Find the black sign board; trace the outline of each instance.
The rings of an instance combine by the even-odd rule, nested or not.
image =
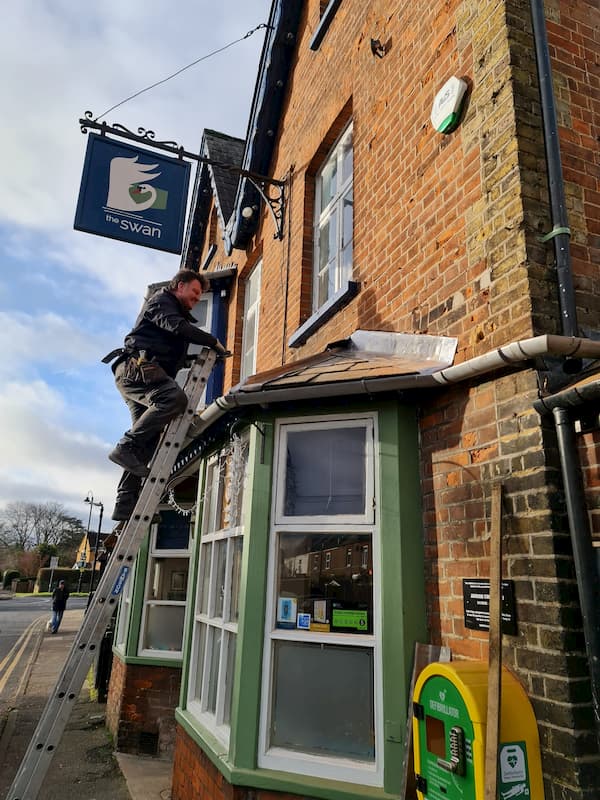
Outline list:
[[[489,597],[490,591],[489,580],[479,579],[463,579],[464,624],[466,628],[483,631],[489,630]],[[510,635],[517,635],[516,611],[514,589],[514,582],[510,580],[502,581],[502,602],[501,606],[502,624],[502,633]]]

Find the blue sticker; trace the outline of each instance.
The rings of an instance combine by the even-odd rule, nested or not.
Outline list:
[[[128,566],[123,566],[120,571],[116,581],[111,592],[112,596],[118,596],[121,592],[127,579],[130,569]]]

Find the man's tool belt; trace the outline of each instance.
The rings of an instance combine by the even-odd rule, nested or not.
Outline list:
[[[151,385],[166,381],[169,377],[162,367],[145,350],[133,351],[118,347],[102,359],[103,364],[113,362],[111,367],[114,374],[120,365],[124,364],[121,374],[123,378],[131,382]]]

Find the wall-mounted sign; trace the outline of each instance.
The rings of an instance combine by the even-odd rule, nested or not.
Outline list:
[[[190,172],[190,163],[95,134],[90,134],[85,159],[74,225],[75,229],[152,248],[180,254],[182,247]]]
[[[466,628],[483,631],[489,630],[489,601],[490,591],[489,580],[479,579],[463,579],[464,624]],[[502,599],[501,604],[502,632],[509,635],[517,635],[517,630],[514,587],[514,582],[510,580],[502,581]]]

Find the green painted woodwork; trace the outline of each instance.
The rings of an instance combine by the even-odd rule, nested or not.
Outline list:
[[[138,645],[143,611],[145,587],[149,550],[149,532],[144,538],[141,545],[135,562],[134,583],[130,605],[130,618],[127,632],[125,654],[126,659],[130,657],[138,658]]]
[[[230,749],[230,760],[238,766],[248,769],[255,769],[260,711],[261,676],[266,598],[266,579],[267,573],[273,454],[274,444],[274,425],[263,421],[259,422],[260,432],[253,425],[251,431],[247,492],[250,499],[245,508],[244,537],[240,593],[240,614],[238,622],[238,636],[236,652],[235,680],[232,699]]]
[[[330,800],[357,800],[361,798],[397,798],[402,784],[410,679],[415,641],[427,641],[424,578],[424,558],[420,500],[419,457],[415,408],[399,405],[396,399],[380,401],[377,406],[365,401],[331,405],[325,410],[322,403],[307,406],[303,415],[295,409],[292,416],[322,416],[376,412],[379,441],[375,444],[378,455],[379,508],[382,639],[384,754],[384,789],[368,787],[257,768],[258,731],[260,711],[271,499],[275,419],[282,419],[287,415],[264,415],[251,430],[240,596],[240,608],[232,705],[229,753],[225,755],[223,745],[185,709],[192,631],[189,622],[186,628],[181,708],[176,711],[177,720],[230,783],[251,787],[269,789]],[[196,586],[199,536],[196,536],[190,586]]]
[[[424,562],[418,454],[417,425],[414,408],[389,404],[379,410],[380,459],[379,467],[380,485],[380,518],[383,592],[382,604],[383,700],[385,724],[384,759],[384,785],[387,791],[399,793],[402,781],[401,765],[404,757],[410,682],[415,641],[427,641],[424,575]]]

